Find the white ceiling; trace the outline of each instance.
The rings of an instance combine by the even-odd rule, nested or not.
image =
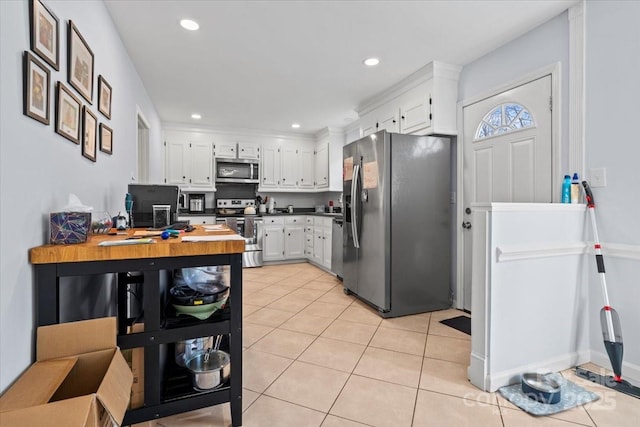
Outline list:
[[[556,16],[573,4],[577,0],[417,1],[179,1],[106,0],[106,4],[125,45],[163,122],[194,124],[226,129],[253,129],[270,132],[312,134],[327,126],[343,128],[356,119],[358,105],[434,60],[463,66]],[[200,25],[199,31],[190,32],[180,28],[178,21],[183,18],[195,19]],[[381,64],[368,70],[361,61],[372,55],[381,59]],[[195,111],[203,116],[198,122],[189,118]],[[290,128],[294,121],[302,127],[296,131]]]

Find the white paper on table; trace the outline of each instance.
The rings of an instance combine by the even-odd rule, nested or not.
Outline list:
[[[182,242],[196,242],[217,241],[228,241],[239,240],[244,241],[244,238],[236,234],[227,234],[223,235],[203,236],[186,236],[182,237]]]
[[[227,229],[226,225],[222,224],[216,224],[214,225],[203,225],[203,229],[206,231],[220,231],[225,230]]]

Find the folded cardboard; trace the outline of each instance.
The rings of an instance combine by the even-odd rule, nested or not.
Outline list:
[[[134,409],[142,407],[144,404],[144,347],[140,347],[121,351],[131,370],[133,375],[133,381],[131,393],[130,408]],[[128,329],[128,333],[135,333],[144,332],[144,323],[135,323]]]
[[[102,427],[114,424],[121,425],[130,400],[133,375],[116,344],[116,318],[102,318],[41,327],[37,331],[37,351],[36,360],[0,398],[0,423],[3,427],[16,426],[35,426]]]

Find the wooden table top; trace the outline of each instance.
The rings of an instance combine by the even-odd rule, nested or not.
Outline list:
[[[30,264],[45,264],[75,262],[102,261],[147,258],[190,256],[240,253],[244,252],[245,242],[238,235],[238,240],[183,242],[182,236],[194,237],[200,236],[233,235],[233,231],[227,227],[223,230],[217,231],[207,231],[201,226],[195,226],[194,230],[188,233],[181,233],[180,237],[163,240],[159,237],[153,237],[154,243],[146,243],[116,246],[99,246],[100,242],[123,240],[133,236],[135,232],[145,231],[145,229],[126,230],[126,234],[111,235],[103,234],[91,234],[85,243],[62,245],[64,244],[48,244],[33,248],[29,250]]]

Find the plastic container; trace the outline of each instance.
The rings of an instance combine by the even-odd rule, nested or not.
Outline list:
[[[571,187],[571,204],[575,204],[579,203],[580,199],[580,182],[579,177],[577,173],[574,173],[572,178]]]
[[[563,203],[571,203],[571,176],[569,175],[565,175],[564,178],[562,186],[561,201]]]

